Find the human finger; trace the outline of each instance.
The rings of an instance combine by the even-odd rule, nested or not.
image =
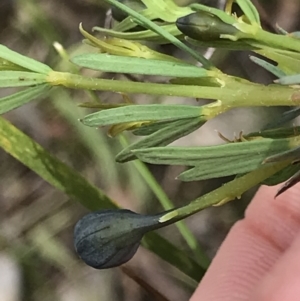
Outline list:
[[[280,301],[284,300],[293,301],[299,301],[300,297],[300,231],[297,235],[290,247],[287,248],[285,252],[278,260],[274,265],[266,274],[261,281],[258,286],[250,296],[249,301]]]
[[[247,209],[244,219],[236,223],[231,230],[213,261],[210,267],[190,301],[203,300],[210,301],[232,301],[247,300],[250,294],[259,283],[263,276],[271,269],[274,264],[292,243],[300,228],[300,202],[299,200],[300,192],[299,188],[294,187],[278,197],[274,199],[278,187],[262,187],[258,192]]]

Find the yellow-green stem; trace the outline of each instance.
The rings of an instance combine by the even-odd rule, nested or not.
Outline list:
[[[269,47],[277,48],[278,49],[291,50],[299,53],[300,51],[300,40],[292,37],[288,35],[282,35],[270,33],[263,30],[258,30],[254,36],[252,37],[256,40],[261,42],[265,44]]]
[[[236,107],[269,106],[296,106],[300,105],[300,89],[294,89],[290,87],[275,85],[266,86],[239,81],[232,77],[224,77],[225,82],[224,87],[212,87],[193,85],[186,85],[164,84],[152,83],[134,82],[86,77],[79,75],[62,72],[51,71],[47,78],[48,83],[54,86],[63,86],[67,88],[106,91],[143,94],[158,95],[179,96],[195,98],[202,98],[220,100],[219,104],[208,105],[203,108],[211,108],[215,112],[221,113],[229,109]],[[213,117],[218,114],[212,113]]]
[[[187,205],[170,212],[165,215],[161,220],[161,222],[166,222],[170,220],[176,221],[187,217],[208,207],[215,205],[220,205],[235,199],[251,188],[278,172],[290,164],[292,164],[290,160],[270,164],[262,165],[261,167],[245,175],[235,179],[225,184],[221,187],[203,196],[196,199]]]

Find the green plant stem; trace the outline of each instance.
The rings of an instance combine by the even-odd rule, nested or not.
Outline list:
[[[291,50],[299,53],[300,51],[300,40],[295,38],[293,38],[287,35],[284,35],[274,34],[260,29],[259,28],[255,34],[252,38],[263,43],[269,47],[271,47],[277,49]]]
[[[111,80],[98,78],[86,77],[79,75],[63,72],[50,72],[47,79],[49,84],[54,85],[60,85],[68,88],[105,91],[110,91],[120,93],[148,94],[153,95],[158,95],[181,96],[196,98],[201,94],[203,98],[219,99],[228,92],[227,98],[229,99],[234,90],[227,91],[223,91],[219,88],[181,85],[161,84],[152,83],[132,82],[120,80]]]
[[[262,182],[266,179],[278,172],[290,164],[291,164],[291,160],[287,160],[275,163],[263,165],[259,168],[243,176],[237,178],[225,184],[221,187],[203,196],[196,199],[187,205],[176,209],[168,213],[162,218],[161,222],[172,220],[176,221],[185,218],[198,212],[208,207],[221,205],[240,197],[246,191]]]
[[[165,210],[169,210],[174,208],[174,204],[172,202],[168,197],[164,191],[144,163],[139,160],[134,160],[133,164],[148,185],[152,191],[156,196]],[[197,241],[191,231],[183,221],[179,221],[176,225],[183,238],[185,239],[188,245],[194,253],[200,265],[205,269],[207,269],[210,263],[209,259],[205,253],[200,247]],[[123,147],[127,147],[128,143],[124,135],[120,135],[120,141]]]
[[[98,78],[85,77],[78,75],[65,72],[61,72],[51,71],[48,75],[47,82],[54,86],[60,85],[68,88],[119,92],[124,93],[131,93],[155,95],[181,96],[195,98],[203,98],[221,100],[221,102],[211,104],[203,107],[207,109],[202,113],[208,113],[209,109],[221,113],[235,107],[271,106],[296,106],[300,105],[300,89],[295,89],[288,87],[284,87],[277,85],[266,86],[239,81],[234,78],[226,77],[228,84],[223,87],[211,87],[192,85],[181,85],[167,84],[132,82],[116,80],[110,80]],[[214,113],[212,117],[217,116]]]

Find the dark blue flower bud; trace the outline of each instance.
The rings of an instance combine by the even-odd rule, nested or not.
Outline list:
[[[184,34],[189,37],[196,40],[203,41],[216,40],[220,39],[221,35],[234,35],[240,31],[233,26],[224,22],[218,17],[210,13],[206,12],[196,12],[180,18],[176,19],[176,25],[179,30]]]
[[[76,251],[81,259],[87,264],[98,269],[102,269],[114,267],[122,264],[131,259],[136,252],[143,236],[147,232],[164,226],[158,219],[166,213],[155,215],[141,215],[128,210],[105,210],[88,214],[78,221],[74,230],[74,243]]]

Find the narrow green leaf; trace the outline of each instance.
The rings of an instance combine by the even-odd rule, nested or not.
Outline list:
[[[180,7],[175,4],[173,0],[163,0],[165,1],[157,0],[142,0],[142,1],[147,7],[150,11],[157,13],[158,17],[159,18],[164,21],[169,23],[173,23],[177,20],[176,19],[180,17],[188,14],[192,12],[191,8],[187,6],[182,6]]]
[[[115,25],[114,23],[114,27],[118,27],[120,24],[120,27],[124,28],[123,30],[119,29],[117,30],[121,31],[125,31],[131,29],[132,23],[135,23],[127,16],[129,15],[125,13],[121,10],[116,7],[112,6],[111,9],[112,18],[121,23],[119,23]],[[122,0],[123,3],[141,14],[149,13],[146,6],[142,1],[138,0]],[[137,25],[133,24],[133,27]],[[130,27],[128,29],[126,25]]]
[[[270,130],[267,126],[264,130],[257,132],[253,132],[249,134],[244,136],[246,139],[254,137],[257,138],[261,137],[268,138],[276,139],[283,138],[293,137],[297,135],[300,131],[300,127],[298,126],[296,127],[285,127],[273,129],[275,128],[271,127],[270,126]],[[297,113],[300,114],[300,112]]]
[[[153,42],[160,44],[168,42],[169,44],[169,40],[168,40],[157,33],[153,31],[148,29],[134,32],[120,32],[115,30],[98,27],[93,27],[93,31],[101,32],[103,34],[114,37],[119,38],[131,40],[145,40]],[[165,25],[161,25],[161,28],[169,33],[174,36],[179,38],[183,37],[182,33],[180,32],[174,24],[169,24]]]
[[[134,22],[130,16],[128,16],[124,19],[120,21],[116,19],[120,16],[117,16],[117,18],[112,14],[113,19],[121,23],[118,23],[113,25],[112,30],[115,32],[134,32],[139,31],[140,27],[136,22]],[[147,19],[152,20],[153,20],[152,13],[147,10],[138,10],[139,14],[145,16]],[[112,13],[113,11],[113,10],[117,10],[117,8],[113,7],[112,8]],[[122,11],[118,10],[119,11],[123,14],[125,15]],[[101,27],[96,27],[99,28]]]
[[[300,84],[300,74],[294,74],[296,75],[285,76],[280,78],[275,81],[277,83],[284,85],[295,85]]]
[[[29,58],[11,50],[8,48],[0,44],[0,58],[2,58],[31,71],[39,73],[48,74],[52,69],[48,66],[33,59]]]
[[[15,158],[31,169],[45,180],[58,189],[64,192],[69,196],[78,200],[86,207],[91,210],[96,210],[100,208],[117,208],[108,197],[94,186],[89,183],[73,169],[64,164],[45,150],[37,143],[23,133],[3,118],[0,118],[0,146],[7,152]]]
[[[273,120],[264,127],[264,129],[268,129],[277,128],[291,121],[296,118],[300,115],[300,108],[298,107],[291,110],[285,112],[275,120]],[[294,131],[294,133],[297,133],[297,128],[299,127],[294,127],[296,128],[291,128],[292,131]]]
[[[279,50],[277,49],[275,50],[271,48],[266,46],[259,50],[255,50],[253,51],[268,58],[278,63],[278,68],[279,68],[288,75],[292,75],[296,73],[299,73],[300,69],[300,53],[292,52],[293,51]]]
[[[300,31],[294,31],[296,32],[292,32],[291,31],[290,36],[292,36],[293,38],[300,39]]]
[[[260,163],[267,157],[275,153],[290,149],[289,144],[289,139],[256,139],[256,140],[244,142],[229,143],[221,145],[200,147],[169,147],[151,148],[135,150],[133,152],[143,161],[154,164],[167,164],[180,165],[195,166],[207,162],[213,163],[215,159],[217,165],[224,161],[232,161],[243,160],[248,157],[252,156],[256,157],[258,162]]]
[[[113,26],[113,31],[118,32],[127,32],[129,31],[134,32],[138,31],[138,29],[142,28],[137,23],[133,21],[131,16],[128,16],[119,23]],[[153,13],[148,10],[141,10],[143,11],[138,11],[140,15],[144,16],[145,17],[150,20],[153,20]],[[112,11],[116,8],[114,7],[113,6]]]
[[[293,143],[297,143],[295,139],[259,139],[247,142],[231,143],[217,146],[185,148],[179,147],[162,147],[139,149],[134,149],[132,152],[142,161],[153,164],[165,164],[180,165],[195,166],[195,167],[182,173],[178,178],[184,181],[200,180],[245,173],[253,170],[260,166],[264,159],[275,154],[291,149]]]
[[[150,20],[158,19],[163,21],[167,21],[161,13],[157,10],[150,7],[150,9],[146,7],[146,5],[141,1],[133,1],[136,3],[128,3],[128,1],[123,1],[123,5],[124,4],[132,9],[137,12],[144,17]],[[112,14],[114,19],[116,19],[114,15],[115,10],[116,11],[118,12],[117,16],[118,18],[127,16],[126,18],[122,20],[123,21],[118,24],[116,24],[113,28],[115,31],[124,32],[129,30],[135,28],[138,24],[133,21],[132,17],[115,7],[112,7]],[[173,24],[176,19],[176,15],[172,15],[171,17],[173,18],[171,22]],[[188,12],[184,11],[183,13],[184,15]],[[152,1],[151,1],[150,5],[154,2]]]
[[[239,6],[252,25],[258,24],[259,26],[260,24],[260,19],[259,14],[257,10],[251,1],[252,0],[236,0],[236,2]]]
[[[63,163],[50,154],[38,144],[15,127],[3,118],[0,117],[0,147],[39,175],[45,180],[55,187],[78,201],[84,206],[91,210],[97,210],[107,208],[116,208],[117,206],[101,191],[91,184],[83,177],[74,170]],[[143,245],[196,281],[200,280],[204,273],[203,268],[196,262],[172,244],[155,233],[148,233],[143,240]]]
[[[272,156],[267,157],[264,161],[264,163],[276,162],[288,160],[297,161],[300,159],[300,147],[297,147],[280,153],[278,153]]]
[[[277,24],[276,23],[276,28],[280,34],[284,35],[288,35],[289,33],[284,29]]]
[[[135,154],[133,154],[132,150],[157,146],[164,146],[180,138],[185,136],[199,128],[206,122],[200,119],[202,118],[197,117],[197,118],[177,120],[151,134],[148,136],[132,144],[119,153],[116,157],[116,162],[125,162],[136,158]]]
[[[207,76],[207,72],[205,69],[197,67],[196,66],[177,62],[164,61],[152,59],[147,59],[136,57],[126,57],[113,55],[103,54],[84,54],[75,57],[71,59],[72,62],[82,67],[109,72],[123,73],[136,74],[151,75],[168,76],[174,77],[178,76],[185,77],[200,77]]]
[[[205,180],[208,179],[219,178],[239,174],[244,174],[255,169],[261,164],[256,162],[255,161],[256,165],[254,169],[252,160],[248,160],[246,164],[244,162],[231,160],[226,160],[225,158],[222,160],[210,160],[205,164],[200,166],[196,166],[186,171],[181,173],[177,178],[178,179],[185,182]],[[214,165],[214,161],[216,165]]]
[[[2,58],[0,58],[0,71],[9,71],[7,70],[14,71],[29,71],[29,70],[24,68],[9,61]]]
[[[299,183],[300,179],[300,171],[299,171],[293,175],[278,191],[279,192],[277,192],[275,197],[279,196],[281,194],[289,189],[298,183]]]
[[[132,133],[137,136],[147,136],[165,127],[170,125],[172,123],[176,123],[179,121],[177,120],[173,121],[160,121],[144,125],[134,130],[133,131]]]
[[[146,234],[142,241],[142,245],[155,253],[159,256],[164,260],[170,263],[184,273],[193,279],[199,282],[204,275],[205,271],[198,263],[191,258],[186,254],[169,242],[156,234],[156,233],[151,232]]]
[[[50,85],[46,84],[42,84],[34,87],[30,87],[26,89],[11,95],[1,98],[0,99],[0,114],[2,114],[14,109],[27,103],[37,98],[42,97],[46,97],[48,92],[50,91],[52,87]]]
[[[300,168],[299,164],[293,164],[288,166],[282,170],[278,172],[274,175],[262,182],[262,184],[266,185],[271,186],[277,185],[287,180],[292,177],[298,172]]]
[[[124,123],[130,122],[145,121],[156,121],[182,119],[186,119],[196,117],[200,117],[201,112],[201,108],[195,106],[175,105],[160,105],[155,104],[151,105],[133,105],[122,107],[110,109],[103,111],[96,112],[86,116],[81,120],[85,125],[93,127],[103,126]]]
[[[280,78],[286,76],[285,72],[284,72],[279,68],[274,65],[269,63],[266,61],[261,59],[254,56],[250,56],[250,60],[252,61],[266,70],[273,74],[277,77]]]
[[[89,108],[94,108],[101,109],[105,110],[115,108],[125,106],[132,105],[134,104],[126,103],[105,103],[89,102],[86,102],[78,104],[78,107]]]
[[[31,72],[17,71],[0,71],[0,87],[12,87],[29,86],[43,84],[47,82],[45,74],[35,73]]]
[[[189,6],[195,11],[206,12],[212,14],[216,16],[224,22],[228,24],[232,24],[236,22],[235,18],[229,15],[225,12],[219,9],[196,3],[194,3]]]

